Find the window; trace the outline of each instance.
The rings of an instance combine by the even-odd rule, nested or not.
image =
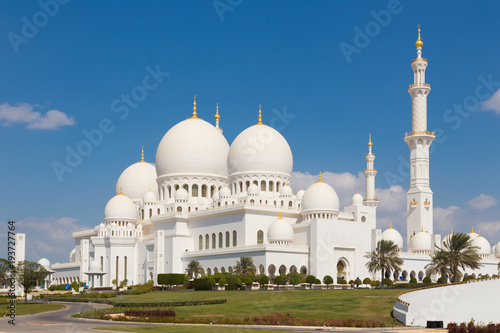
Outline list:
[[[263,237],[264,239],[264,234],[262,230],[259,230],[257,233],[257,244],[263,244],[264,240]]]
[[[152,216],[152,209],[149,209],[149,218],[153,217]]]
[[[230,245],[230,234],[227,230],[225,237],[226,235],[226,245],[224,246],[229,247]]]
[[[265,193],[266,189],[266,183],[263,179],[261,182],[261,191],[264,191]]]
[[[199,250],[202,250],[203,248],[203,238],[200,234],[199,239]]]
[[[271,193],[274,189],[274,185],[273,181],[270,181],[269,184],[269,190]]]
[[[157,211],[157,215],[160,215],[160,208],[158,208]]]
[[[207,233],[205,236],[205,249],[209,249],[209,236]]]
[[[210,195],[212,199],[215,193],[215,186],[211,186],[211,192]]]
[[[223,246],[223,236],[222,232],[219,232],[219,248],[222,248]]]
[[[182,212],[182,207],[180,206],[177,207],[177,212]]]
[[[233,231],[233,247],[236,247],[237,245],[237,232],[235,231]]]
[[[212,235],[212,248],[215,249],[216,247],[216,236],[214,232]]]
[[[192,186],[192,197],[198,197],[198,184],[197,186],[196,184]]]
[[[203,197],[207,197],[207,187],[206,185],[202,185],[202,192],[201,196]]]
[[[248,181],[247,180],[245,184],[246,186],[246,190],[247,192],[250,185],[250,182]]]
[[[189,188],[187,184],[184,184],[183,187],[187,192],[189,192]]]
[[[239,182],[240,193],[243,192],[243,183],[241,182]]]

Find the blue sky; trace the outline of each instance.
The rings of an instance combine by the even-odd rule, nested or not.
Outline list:
[[[0,125],[1,220],[17,219],[19,232],[28,233],[28,259],[36,260],[45,255],[52,261],[66,261],[72,247],[71,232],[96,225],[102,220],[105,203],[114,195],[115,183],[123,169],[140,159],[140,146],[144,145],[146,160],[153,163],[157,146],[168,129],[191,114],[193,94],[197,95],[198,116],[212,123],[217,101],[221,117],[221,126],[229,143],[243,130],[257,121],[258,104],[262,104],[264,123],[274,122],[291,146],[294,157],[294,189],[309,185],[321,170],[346,205],[355,191],[365,192],[362,175],[368,132],[372,132],[376,157],[378,195],[384,199],[379,208],[379,228],[386,228],[390,221],[405,235],[405,192],[410,184],[404,168],[410,153],[402,138],[411,128],[411,99],[406,89],[412,82],[411,59],[415,58],[416,25],[422,24],[423,55],[429,62],[426,78],[432,88],[428,101],[428,128],[441,134],[431,158],[431,186],[434,192],[435,230],[443,233],[452,226],[459,231],[469,231],[474,224],[493,244],[500,240],[498,156],[497,149],[500,120],[500,44],[498,40],[500,3],[492,1],[365,1],[361,2],[305,1],[251,1],[243,0],[130,2],[88,2],[44,0],[37,2],[1,1],[0,24]],[[109,130],[98,145],[91,145],[91,152],[58,179],[53,169],[54,163],[65,164],[66,155],[86,138],[82,132],[97,130],[104,120]],[[139,102],[128,108],[129,113],[113,112],[126,105],[121,96],[141,93]],[[150,90],[144,90],[144,77],[151,72],[162,72],[156,81],[148,81]],[[345,48],[357,50],[346,57]],[[368,37],[360,39],[358,30]]]

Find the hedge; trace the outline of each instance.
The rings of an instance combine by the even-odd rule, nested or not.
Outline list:
[[[194,289],[197,290],[211,290],[211,286],[209,283],[209,279],[214,279],[215,283],[219,283],[219,280],[223,277],[221,276],[212,276],[208,277],[203,277],[194,279],[193,284]],[[230,275],[226,275],[228,276],[224,276],[226,283],[223,284],[227,284],[225,289],[228,290],[235,290],[240,287],[241,287],[242,282],[241,281],[238,277]]]
[[[127,310],[123,312],[125,316],[142,317],[166,318],[169,317],[173,318],[176,317],[176,312],[171,310]]]
[[[163,285],[180,285],[184,284],[185,279],[185,275],[183,274],[167,273],[169,274],[158,274],[158,284]]]
[[[201,301],[193,301],[171,302],[152,302],[148,303],[142,302],[115,302],[111,300],[107,299],[103,299],[97,298],[98,299],[86,298],[76,298],[54,297],[47,297],[47,299],[51,301],[70,302],[80,302],[89,303],[87,302],[109,304],[118,307],[167,307],[190,306],[204,305],[225,304],[228,299],[205,300]]]

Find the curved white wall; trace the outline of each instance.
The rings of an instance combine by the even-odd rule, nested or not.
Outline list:
[[[494,279],[473,281],[466,283],[433,288],[419,290],[407,293],[400,296],[394,307],[394,316],[400,321],[406,325],[415,326],[426,326],[427,321],[442,321],[445,328],[449,322],[469,322],[472,318],[476,323],[479,322],[487,323],[492,322],[496,323],[500,322],[499,307],[500,309],[500,279]]]

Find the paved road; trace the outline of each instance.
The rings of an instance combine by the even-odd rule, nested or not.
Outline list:
[[[94,327],[111,326],[134,326],[137,324],[117,322],[111,322],[88,320],[78,319],[70,317],[73,314],[92,309],[109,307],[110,305],[90,303],[61,303],[68,307],[65,309],[31,315],[16,316],[15,326],[8,323],[9,317],[0,318],[0,332],[43,332],[66,333],[72,333],[97,331],[90,329]],[[284,330],[292,332],[340,332],[363,333],[388,332],[397,333],[396,330],[382,328],[374,329],[338,329],[318,327],[313,328],[299,327],[286,327],[246,326],[242,326],[224,325],[224,327],[229,327],[234,328],[234,332],[238,332],[242,328],[251,328],[265,330]],[[409,333],[413,333],[422,332],[423,330],[418,331],[413,328],[399,328],[397,331],[403,330]],[[149,324],[152,325],[169,325],[167,324]],[[210,325],[201,325],[205,327]]]

